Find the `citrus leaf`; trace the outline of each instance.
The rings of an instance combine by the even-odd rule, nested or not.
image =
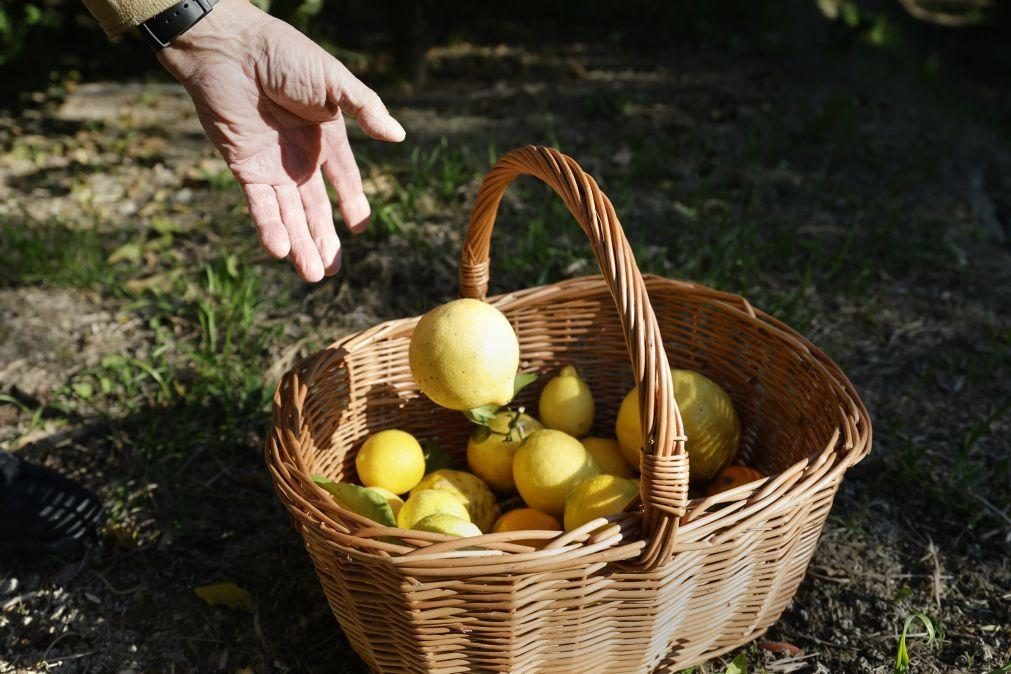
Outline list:
[[[517,373],[514,380],[514,397],[525,387],[537,380],[538,375],[533,373]]]
[[[425,466],[425,473],[426,475],[437,470],[444,469],[453,469],[457,466],[452,456],[440,447],[438,443],[432,439],[421,444],[424,450]]]
[[[252,613],[256,608],[249,592],[230,582],[221,583],[203,586],[194,588],[195,594],[210,606],[216,606],[221,605],[231,609],[242,610]]]
[[[471,436],[474,442],[479,443],[485,442],[491,435],[491,430],[489,426],[485,425],[481,425],[475,430]]]
[[[488,405],[466,410],[462,413],[472,422],[479,425],[487,426],[494,417],[499,408],[494,405]]]
[[[748,674],[748,661],[746,655],[743,653],[739,653],[725,670],[725,674]]]
[[[312,474],[312,478],[314,482],[331,494],[338,503],[349,510],[374,521],[384,526],[395,527],[396,523],[392,510],[385,498],[379,494],[358,485],[341,482],[335,482],[322,475]]]

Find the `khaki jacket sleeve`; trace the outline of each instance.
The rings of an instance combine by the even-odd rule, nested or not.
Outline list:
[[[83,0],[84,4],[98,22],[109,37],[115,37],[147,20],[176,3],[179,0]]]

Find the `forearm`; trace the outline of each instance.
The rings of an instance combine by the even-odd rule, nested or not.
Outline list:
[[[149,19],[175,4],[179,0],[81,0],[109,37],[115,37]]]

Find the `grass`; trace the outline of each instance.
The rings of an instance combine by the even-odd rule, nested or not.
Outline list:
[[[218,443],[247,435],[248,429],[261,423],[272,392],[272,383],[264,381],[267,342],[278,333],[259,314],[262,307],[259,272],[232,255],[205,263],[199,275],[179,278],[170,289],[146,291],[130,304],[133,310],[145,316],[149,347],[143,355],[111,354],[103,358],[99,366],[78,371],[60,393],[69,406],[99,414],[115,414],[138,434],[130,442],[145,455],[156,457],[178,457],[208,442]]]
[[[0,223],[0,287],[42,283],[61,286],[96,288],[106,285],[113,274],[107,258],[111,252],[109,238],[92,227],[74,227],[53,220],[38,224],[22,218],[5,218]]]
[[[406,168],[378,164],[364,153],[360,158],[363,164],[393,178],[392,192],[374,206],[374,223],[366,235],[372,241],[383,241],[393,235],[405,236],[416,242],[423,241],[418,235],[418,224],[440,212],[458,211],[466,207],[460,189],[479,178],[485,167],[479,164],[476,147],[469,145],[452,144],[444,137],[431,147],[416,147],[410,152],[409,163]]]

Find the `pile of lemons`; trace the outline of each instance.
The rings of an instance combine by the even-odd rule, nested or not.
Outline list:
[[[518,374],[520,355],[518,338],[506,317],[491,304],[464,298],[440,306],[421,317],[413,332],[408,353],[412,375],[422,393],[441,406],[463,412],[476,426],[466,446],[467,471],[432,467],[418,438],[400,429],[386,429],[369,436],[358,450],[355,463],[360,485],[333,482],[322,476],[313,476],[343,506],[382,525],[459,536],[474,536],[492,532],[540,530],[572,530],[601,517],[613,516],[627,509],[639,494],[638,472],[642,443],[637,390],[629,391],[618,411],[613,437],[591,437],[596,411],[592,390],[573,366],[563,366],[540,391],[536,418],[523,408],[508,407],[520,388],[533,378]],[[710,495],[763,477],[752,468],[730,465],[739,445],[740,425],[730,397],[718,384],[694,370],[671,370],[675,394],[686,431],[692,484],[708,483]]]

